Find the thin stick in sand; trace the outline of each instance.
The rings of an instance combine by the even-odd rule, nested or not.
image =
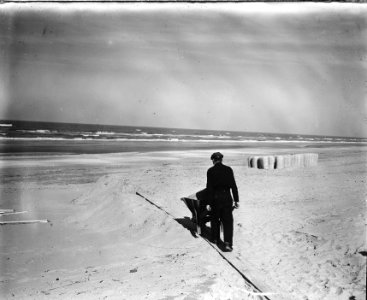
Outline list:
[[[0,222],[0,225],[15,224],[22,224],[39,223],[47,223],[50,221],[46,219],[42,219],[44,220],[27,220],[11,221],[6,221]]]
[[[0,214],[9,213],[15,212],[14,211],[14,209],[0,209]]]
[[[12,215],[17,214],[27,213],[27,211],[21,211],[17,212],[12,212],[0,213],[0,216]]]

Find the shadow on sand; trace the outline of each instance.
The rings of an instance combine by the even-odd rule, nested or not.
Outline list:
[[[190,231],[191,235],[196,238],[198,238],[196,231],[196,224],[192,221],[190,217],[185,216],[184,218],[175,218],[175,222],[176,221],[186,229]]]
[[[186,229],[190,231],[191,235],[196,238],[198,238],[198,235],[196,231],[196,225],[192,220],[190,217],[185,216],[184,218],[175,218],[175,222],[176,221]],[[211,228],[205,225],[201,225],[201,232],[200,236],[204,239],[209,243],[215,245],[211,240]],[[217,244],[216,244],[219,249],[224,252],[225,252],[225,246],[224,244],[220,239]]]

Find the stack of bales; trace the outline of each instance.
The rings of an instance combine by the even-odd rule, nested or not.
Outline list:
[[[248,159],[248,165],[250,168],[267,169],[274,169],[295,168],[316,166],[318,162],[318,153],[303,153],[301,154],[291,154],[281,155],[259,156],[250,156]]]

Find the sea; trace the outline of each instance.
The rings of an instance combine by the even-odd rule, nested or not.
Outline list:
[[[280,147],[292,145],[294,147],[318,147],[351,145],[367,145],[367,139],[351,137],[292,134],[253,132],[169,128],[136,126],[128,126],[106,125],[71,123],[41,122],[12,120],[0,120],[0,155],[38,154],[87,154],[129,152],[140,152],[170,150],[213,149],[259,147]]]

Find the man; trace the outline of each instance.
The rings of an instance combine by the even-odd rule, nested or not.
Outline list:
[[[211,159],[213,163],[212,167],[207,170],[207,187],[209,202],[208,210],[211,210],[212,215],[211,220],[211,225],[212,239],[213,243],[218,243],[220,239],[220,223],[223,223],[224,245],[224,251],[233,251],[233,216],[232,212],[233,208],[233,198],[235,203],[234,207],[239,208],[239,200],[238,191],[234,177],[233,170],[222,163],[223,156],[220,152],[216,152],[211,155]],[[232,190],[233,197],[230,195]]]

